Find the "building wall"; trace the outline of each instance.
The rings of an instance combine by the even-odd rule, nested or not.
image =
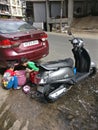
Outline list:
[[[36,2],[35,0],[34,1],[30,2],[32,1],[28,1],[26,2],[27,10],[27,17],[32,17],[34,20],[34,22],[46,22],[46,14],[47,16],[46,11],[46,2],[45,1],[41,2],[43,1],[39,2],[40,1]],[[49,17],[54,18],[60,18],[61,12],[61,1],[59,0],[57,1],[49,1]],[[66,11],[65,6],[66,6],[64,2],[63,13],[63,17],[66,17]]]
[[[51,8],[50,13],[50,17],[55,18],[60,17],[60,11],[61,9],[60,2],[51,2]]]
[[[0,0],[0,17],[4,18],[12,16],[11,15],[10,9],[9,0]]]
[[[34,21],[37,22],[45,22],[46,20],[46,11],[45,2],[40,2],[42,3],[36,2],[34,2],[33,5],[34,11],[33,9],[34,13]]]
[[[10,4],[11,14],[12,17],[22,17],[22,6],[20,0],[10,0]]]
[[[22,18],[22,5],[20,0],[0,0],[0,17],[4,18],[17,17],[18,19],[18,17]]]
[[[74,0],[74,16],[78,16],[81,17],[91,15],[97,15],[98,17],[98,0]]]

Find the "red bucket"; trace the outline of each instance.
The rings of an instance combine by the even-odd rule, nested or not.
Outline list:
[[[23,86],[26,82],[26,71],[24,70],[18,70],[20,71],[16,71],[16,73],[18,80],[18,84],[19,86]]]
[[[40,80],[37,76],[37,74],[40,72],[31,72],[30,75],[30,79],[32,83],[37,84],[38,84]]]

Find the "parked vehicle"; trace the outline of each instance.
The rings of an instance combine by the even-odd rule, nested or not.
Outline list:
[[[44,96],[45,99],[50,102],[56,101],[56,100],[70,90],[72,86],[82,80],[86,79],[86,78],[95,74],[96,74],[96,66],[94,62],[92,62],[90,56],[88,52],[84,47],[84,43],[83,39],[79,38],[73,36],[71,32],[67,33],[72,36],[72,39],[70,41],[73,47],[72,50],[74,57],[74,62],[72,58],[69,58],[61,60],[46,62],[48,63],[39,64],[40,71],[38,72],[32,72],[30,75],[30,79],[33,84],[37,85],[37,92]],[[75,65],[74,67],[74,63],[75,61]]]
[[[11,19],[0,19],[0,65],[5,66],[6,66],[7,62],[11,62],[18,63],[22,57],[23,57],[29,58],[27,59],[35,61],[40,59],[48,55],[49,51],[49,46],[47,38],[48,38],[47,34],[43,31],[42,30],[38,30],[34,27],[26,22],[21,20]]]

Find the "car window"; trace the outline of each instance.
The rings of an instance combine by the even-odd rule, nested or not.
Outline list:
[[[36,29],[36,28],[27,23],[23,23],[25,24],[20,25],[18,29],[18,30],[22,31],[30,29]]]
[[[36,28],[26,22],[22,21],[0,21],[0,33],[10,33],[23,31],[33,29],[35,30]]]

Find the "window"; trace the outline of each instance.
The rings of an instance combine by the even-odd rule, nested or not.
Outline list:
[[[35,30],[36,28],[27,23],[23,21],[18,21],[20,22],[14,21],[0,21],[0,33],[10,33],[23,31],[33,29]]]

